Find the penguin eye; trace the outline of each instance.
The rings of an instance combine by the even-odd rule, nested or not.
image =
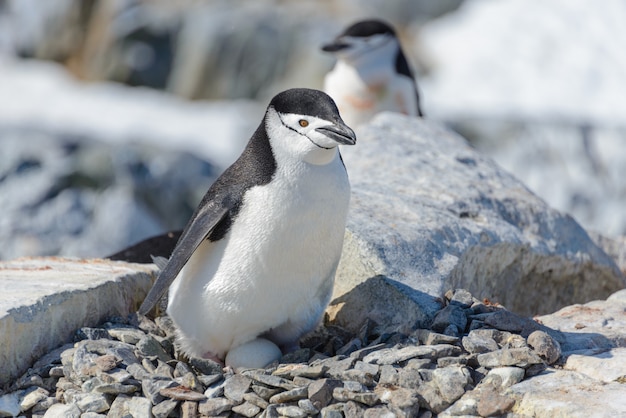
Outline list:
[[[299,120],[299,125],[302,127],[307,127],[309,124],[310,123],[306,120],[303,119]]]

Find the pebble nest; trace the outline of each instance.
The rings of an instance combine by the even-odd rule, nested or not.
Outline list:
[[[438,312],[429,328],[408,330],[389,329],[368,319],[356,336],[336,326],[325,324],[302,340],[300,349],[286,355],[266,368],[242,370],[236,373],[210,360],[197,358],[184,358],[175,347],[175,329],[167,315],[150,319],[145,317],[113,318],[97,327],[81,328],[75,333],[75,342],[60,347],[43,356],[19,379],[4,391],[5,396],[17,400],[21,416],[28,417],[136,418],[145,417],[419,417],[467,415],[490,416],[506,414],[516,401],[505,392],[508,387],[545,370],[547,366],[557,363],[561,355],[557,334],[532,319],[519,316],[499,306],[479,301],[464,289],[447,292],[443,308]]]

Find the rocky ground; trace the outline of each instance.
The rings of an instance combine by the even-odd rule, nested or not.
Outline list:
[[[538,415],[519,410],[525,403],[524,392],[515,389],[533,376],[543,377],[567,367],[567,357],[586,348],[595,347],[595,353],[624,345],[623,338],[588,339],[581,333],[576,340],[559,330],[553,317],[550,329],[539,321],[519,316],[496,304],[478,300],[464,289],[446,293],[445,307],[437,313],[430,329],[386,329],[370,320],[363,323],[357,335],[327,323],[302,341],[300,350],[285,355],[280,362],[266,368],[233,372],[209,360],[182,357],[175,347],[173,326],[167,316],[148,318],[112,318],[98,327],[81,329],[76,332],[75,343],[67,344],[43,356],[0,397],[0,416],[49,417],[195,417],[199,416],[268,417],[351,417],[512,416]],[[607,310],[609,328],[623,317],[626,298],[621,291],[611,297],[613,310]],[[610,384],[624,392],[625,376],[618,373]],[[571,320],[571,310],[560,315]],[[579,330],[586,325],[577,323]]]

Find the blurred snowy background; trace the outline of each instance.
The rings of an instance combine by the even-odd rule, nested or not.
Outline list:
[[[146,237],[182,226],[214,178],[236,158],[261,118],[268,99],[289,86],[321,88],[323,76],[333,65],[333,59],[318,48],[359,18],[381,17],[396,25],[418,78],[426,116],[451,126],[510,171],[553,206],[574,216],[584,227],[615,238],[626,232],[626,1],[542,0],[322,0],[318,1],[148,0],[0,0],[0,260],[26,255],[104,256]]]

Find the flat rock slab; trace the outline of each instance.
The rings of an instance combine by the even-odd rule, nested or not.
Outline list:
[[[550,370],[510,387],[506,393],[512,396],[516,401],[511,413],[539,418],[567,417],[572,418],[605,417],[619,417],[626,416],[626,390],[623,383],[615,382],[607,383],[592,379],[587,375],[573,371],[561,370]]]
[[[375,292],[382,288],[381,278],[414,303],[419,314],[406,315],[406,320],[421,326],[441,307],[433,299],[442,296],[447,289],[464,288],[480,299],[486,298],[501,303],[510,310],[523,315],[532,315],[552,312],[564,306],[603,298],[626,286],[626,280],[614,261],[592,241],[586,232],[574,219],[551,208],[519,181],[492,161],[469,146],[463,138],[434,122],[385,112],[357,130],[358,145],[341,151],[353,186],[342,259],[338,269],[331,318],[344,327],[360,323],[370,312],[351,308],[357,298],[362,306],[374,306],[377,312],[389,311],[378,305],[384,302]],[[371,304],[363,301],[363,294],[371,294]],[[391,310],[398,301],[394,296],[388,305]],[[383,323],[388,318],[371,318]]]
[[[564,356],[574,353],[583,353],[587,355],[591,352],[600,353],[615,347],[621,347],[626,348],[626,303],[626,288],[613,294],[605,300],[596,300],[583,304],[577,304],[565,307],[554,313],[536,318],[540,323],[552,329],[560,331],[564,339],[560,342]]]
[[[153,281],[154,266],[134,264],[97,259],[85,260],[52,257],[48,258],[23,258],[0,263],[0,281],[2,285],[0,296],[0,386],[5,384],[20,376],[40,356],[63,343],[70,342],[76,330],[81,327],[94,326],[111,316],[125,316],[135,311],[146,295]]]

